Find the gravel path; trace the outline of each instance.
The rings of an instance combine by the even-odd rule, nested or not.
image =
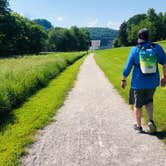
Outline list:
[[[23,165],[30,166],[166,166],[166,151],[164,151],[164,145],[156,137],[145,134],[136,133],[132,128],[134,121],[130,108],[117,93],[96,64],[93,58],[93,54],[90,54],[87,58],[82,66],[75,85],[64,104],[59,110],[59,112],[52,123],[39,132],[37,136],[38,140],[29,150],[29,155],[23,158]]]

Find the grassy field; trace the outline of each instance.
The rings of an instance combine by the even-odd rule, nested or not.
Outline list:
[[[82,52],[77,52],[73,53],[54,53],[46,55],[31,56],[27,56],[16,58],[12,58],[0,59],[0,112],[10,110],[19,105],[28,97],[34,93],[36,91],[42,87],[46,86],[50,80],[51,79],[53,78],[63,70],[69,65],[70,65],[76,60],[82,57],[86,53]]]
[[[97,63],[104,72],[107,77],[120,94],[120,95],[124,97],[125,101],[128,102],[128,94],[130,86],[131,74],[130,75],[127,80],[127,87],[124,91],[121,87],[121,85],[122,71],[124,66],[130,49],[130,47],[120,47],[122,48],[117,48],[108,50],[104,50],[96,51],[95,55],[95,59]],[[158,87],[154,98],[154,119],[157,125],[159,131],[156,135],[161,139],[164,139],[165,144],[166,142],[166,95],[166,88],[164,88]],[[166,41],[161,41],[163,42],[158,43],[163,46],[166,52]],[[145,121],[147,121],[147,117],[145,113],[145,111],[143,111],[144,113],[144,117]],[[160,69],[161,71],[161,66]]]
[[[57,109],[62,105],[69,90],[73,85],[75,79],[81,64],[84,61],[85,57],[83,57],[70,66],[49,83],[47,87],[43,88],[34,95],[28,99],[29,100],[23,104],[20,108],[14,110],[6,117],[6,121],[0,126],[0,166],[14,166],[19,164],[21,160],[19,160],[22,155],[26,153],[25,151],[25,147],[34,141],[34,134],[37,129],[41,128],[49,122],[50,122]]]

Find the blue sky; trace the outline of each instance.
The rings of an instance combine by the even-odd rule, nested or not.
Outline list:
[[[162,12],[166,12],[166,0],[10,0],[10,8],[14,11],[19,13],[26,17],[31,19],[40,18],[44,18],[49,20],[54,26],[68,27],[75,25],[79,27],[109,27],[114,29],[118,29],[119,25],[125,20],[127,20],[131,17],[136,14],[146,13],[149,8],[154,8],[156,11],[156,13]]]

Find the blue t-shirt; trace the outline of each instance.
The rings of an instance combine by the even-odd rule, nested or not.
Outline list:
[[[157,72],[152,74],[143,74],[141,71],[140,67],[139,54],[140,49],[138,46],[134,46],[130,51],[127,62],[126,63],[125,67],[123,71],[123,76],[126,77],[129,75],[133,67],[133,70],[131,84],[131,88],[136,89],[152,89],[158,87],[160,83],[160,77],[158,67],[157,68]],[[164,52],[164,51],[160,45],[156,44],[155,43],[155,47],[156,49],[158,54],[157,57],[158,57],[157,62],[162,65],[165,64],[166,64],[166,56]],[[149,40],[148,42],[140,44],[143,46],[143,47],[148,48],[150,47],[151,43]]]

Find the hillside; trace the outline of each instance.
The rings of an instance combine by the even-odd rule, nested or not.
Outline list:
[[[101,48],[107,48],[111,47],[112,43],[113,40],[117,37],[118,33],[118,32],[119,31],[115,30],[109,28],[99,27],[88,27],[84,29],[87,29],[89,31],[90,35],[90,39],[93,40],[101,40]]]
[[[48,30],[54,27],[53,26],[51,23],[52,22],[47,21],[49,20],[43,19],[35,19],[32,21],[39,25],[43,27],[45,30]]]

